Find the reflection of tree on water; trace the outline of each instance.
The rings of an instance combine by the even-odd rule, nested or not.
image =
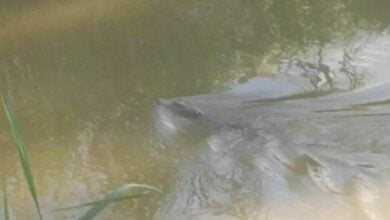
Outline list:
[[[350,81],[350,89],[353,89],[363,84],[364,76],[365,75],[358,71],[356,67],[353,63],[355,57],[356,58],[358,54],[358,53],[362,51],[368,43],[371,38],[371,35],[366,38],[366,40],[362,41],[361,45],[358,45],[348,50],[344,50],[343,56],[343,60],[339,62],[342,66],[339,71],[346,74],[346,75]]]
[[[303,72],[300,73],[300,77],[301,76],[308,79],[316,91],[319,87],[323,87],[325,85],[329,85],[329,90],[334,89],[334,85],[333,80],[334,74],[330,66],[324,63],[322,55],[322,47],[318,47],[318,58],[319,58],[317,63],[306,61],[302,61],[300,58],[290,59],[287,64],[287,67],[282,70],[279,66],[277,73],[281,74],[288,75],[292,67],[295,66],[301,69]]]
[[[328,41],[335,32],[348,35],[356,28],[370,26],[374,19],[373,15],[366,15],[359,18],[363,24],[351,25],[350,18],[358,18],[354,14],[357,7],[354,2],[334,1],[250,1],[238,0],[236,1],[204,1],[200,3],[196,1],[182,2],[171,1],[166,5],[164,0],[159,3],[145,2],[147,10],[131,18],[121,17],[121,21],[109,26],[100,21],[89,28],[80,36],[75,38],[71,35],[64,40],[64,44],[71,47],[71,51],[53,44],[51,49],[41,45],[38,38],[36,48],[32,47],[29,51],[47,50],[46,55],[38,55],[44,59],[53,60],[54,68],[42,63],[49,68],[41,71],[42,67],[36,67],[31,64],[32,60],[26,51],[17,49],[15,55],[24,63],[36,69],[32,74],[47,78],[54,74],[59,74],[54,67],[65,68],[61,65],[67,65],[71,72],[77,72],[84,67],[79,64],[77,59],[85,60],[86,70],[91,75],[91,79],[84,79],[75,75],[76,80],[90,80],[114,78],[114,83],[118,84],[128,92],[134,92],[131,87],[121,84],[129,80],[138,79],[143,82],[143,74],[164,79],[166,73],[182,82],[181,89],[187,93],[194,93],[190,88],[196,86],[195,90],[200,89],[204,90],[214,86],[218,82],[235,76],[233,72],[228,70],[234,66],[236,52],[249,55],[241,58],[250,60],[244,61],[240,69],[252,69],[253,63],[263,59],[275,46],[287,53],[317,40]],[[86,41],[85,47],[93,49],[90,53],[77,47],[77,41]],[[11,69],[17,68],[7,61],[6,54],[2,62]],[[359,1],[358,5],[377,5],[370,1]],[[134,14],[126,3],[120,10],[128,10],[128,14]],[[53,33],[46,29],[48,36],[62,30],[53,29]],[[100,69],[114,69],[108,73],[99,72]],[[157,86],[149,83],[142,83],[142,86]],[[21,74],[14,73],[13,77],[17,78]],[[72,77],[70,72],[64,78]],[[381,0],[376,4],[384,4]],[[338,16],[328,16],[335,13]],[[171,91],[166,91],[168,97]],[[27,37],[29,33],[22,33]],[[191,82],[198,82],[195,86]],[[102,61],[97,63],[93,60]]]
[[[345,73],[350,81],[349,85],[350,83],[349,89],[353,89],[363,84],[364,76],[364,74],[359,73],[356,69],[356,68],[351,62],[353,58],[349,55],[347,51],[344,51],[343,60],[339,62],[342,65],[342,69],[341,67],[340,72]]]
[[[330,90],[334,88],[333,80],[333,76],[332,74],[329,66],[323,63],[323,58],[322,53],[323,49],[323,45],[318,46],[318,63],[316,64],[308,62],[302,62],[302,61],[298,59],[298,61],[297,66],[303,69],[304,71],[301,75],[305,77],[309,78],[311,83],[314,87],[316,89],[324,84],[328,84],[330,86]]]
[[[297,73],[297,67],[301,71],[300,76],[308,79],[315,90],[320,89],[326,89],[338,91],[340,88],[336,85],[342,83],[339,86],[343,87],[348,86],[344,89],[351,90],[357,88],[365,84],[364,80],[370,77],[370,74],[363,69],[364,65],[369,65],[370,61],[363,55],[369,53],[375,53],[375,48],[369,48],[369,44],[372,44],[371,40],[376,40],[372,36],[372,34],[368,34],[353,45],[348,46],[348,45],[335,49],[333,43],[320,43],[316,46],[314,46],[307,51],[304,50],[299,53],[297,52],[292,55],[289,59],[278,66],[277,74],[289,76]],[[345,78],[348,82],[341,83],[339,78]],[[310,54],[310,58],[307,58],[306,52]],[[333,57],[330,53],[334,53]],[[325,58],[323,54],[327,54]],[[334,59],[339,59],[338,61]]]

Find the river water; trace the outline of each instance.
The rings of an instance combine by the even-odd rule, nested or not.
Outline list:
[[[135,182],[156,186],[164,191],[133,201],[126,201],[110,206],[97,219],[207,219],[216,220],[365,219],[386,220],[389,215],[390,181],[390,126],[390,28],[389,2],[384,0],[289,0],[226,0],[222,1],[194,0],[187,1],[119,0],[16,1],[6,0],[0,3],[0,94],[12,105],[21,128],[37,187],[39,198],[45,219],[77,219],[85,213],[84,209],[56,212],[51,209],[79,204],[101,198],[108,192],[125,183]],[[5,115],[0,111],[0,175],[6,177],[12,217],[16,219],[37,219],[17,156]]]

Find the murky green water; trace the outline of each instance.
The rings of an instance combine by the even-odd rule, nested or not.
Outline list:
[[[389,139],[390,59],[389,2],[385,0],[225,0],[221,1],[195,0],[188,1],[114,0],[25,1],[5,0],[0,3],[0,92],[13,106],[23,132],[46,219],[78,219],[84,210],[55,213],[51,209],[77,204],[96,199],[123,183],[132,182],[146,183],[163,189],[164,193],[112,206],[98,217],[105,219],[313,219],[385,219],[390,215],[386,205],[389,201]],[[35,219],[36,215],[24,181],[4,113],[0,111],[0,175],[7,176],[12,216],[16,219]],[[178,100],[172,98],[215,93]],[[169,99],[156,104],[157,99]]]

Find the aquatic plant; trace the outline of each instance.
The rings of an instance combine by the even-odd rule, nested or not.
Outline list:
[[[149,195],[149,193],[142,192],[142,193],[128,195],[129,191],[136,188],[140,188],[147,189],[159,192],[161,192],[160,190],[154,187],[147,185],[143,184],[129,183],[131,184],[126,184],[119,187],[114,190],[106,195],[104,199],[90,202],[74,206],[62,208],[55,209],[52,211],[65,211],[73,209],[77,209],[92,206],[79,220],[88,220],[92,219],[101,212],[104,208],[113,203],[131,199],[135,199]]]
[[[106,195],[104,199],[97,201],[91,202],[77,207],[77,208],[82,206],[91,205],[93,206],[79,219],[82,220],[90,220],[92,219],[104,209],[104,208],[113,203],[124,200],[136,198],[142,196],[146,195],[145,194],[141,194],[127,195],[132,189],[137,188],[147,189],[152,190],[157,192],[161,192],[160,190],[154,187],[147,185],[143,184],[129,183],[131,184],[126,184],[119,187],[114,190]]]
[[[52,211],[62,211],[87,207],[91,207],[79,220],[91,220],[96,216],[105,208],[110,204],[126,200],[133,199],[148,195],[148,193],[138,193],[129,195],[130,191],[137,188],[140,189],[145,189],[154,191],[161,192],[160,190],[152,186],[146,185],[144,184],[131,183],[120,186],[109,193],[101,200],[90,202],[75,206],[64,208],[59,208]],[[8,122],[11,128],[13,139],[16,145],[19,159],[22,166],[23,172],[31,195],[33,200],[40,220],[43,219],[38,199],[36,187],[35,185],[31,167],[27,155],[26,148],[24,143],[20,132],[18,128],[16,120],[12,110],[9,104],[8,104],[2,99],[3,106],[7,117]],[[9,220],[8,203],[8,198],[6,184],[5,179],[3,179],[3,199],[4,219]]]
[[[25,145],[24,143],[16,121],[15,117],[11,108],[9,104],[7,104],[2,98],[2,101],[4,109],[9,125],[10,125],[13,139],[16,145],[18,155],[20,163],[21,163],[24,176],[27,182],[28,188],[31,195],[40,220],[43,220],[40,207],[38,199],[37,192],[30,164],[28,158]]]
[[[2,188],[3,194],[3,206],[4,220],[8,220],[10,219],[9,215],[8,204],[8,196],[6,182],[5,178],[3,178]]]

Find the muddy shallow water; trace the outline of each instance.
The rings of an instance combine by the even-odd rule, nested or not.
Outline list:
[[[26,143],[45,219],[78,219],[86,210],[51,212],[55,208],[78,204],[99,198],[116,187],[129,182],[147,183],[164,191],[138,200],[115,204],[99,215],[100,219],[304,219],[386,219],[390,214],[386,205],[389,201],[389,139],[390,61],[389,2],[380,0],[332,1],[254,1],[250,0],[208,1],[160,1],[116,0],[26,1],[21,0],[0,2],[0,94],[13,105]],[[0,175],[6,177],[12,217],[16,219],[35,219],[36,215],[20,167],[4,113],[0,111]]]

